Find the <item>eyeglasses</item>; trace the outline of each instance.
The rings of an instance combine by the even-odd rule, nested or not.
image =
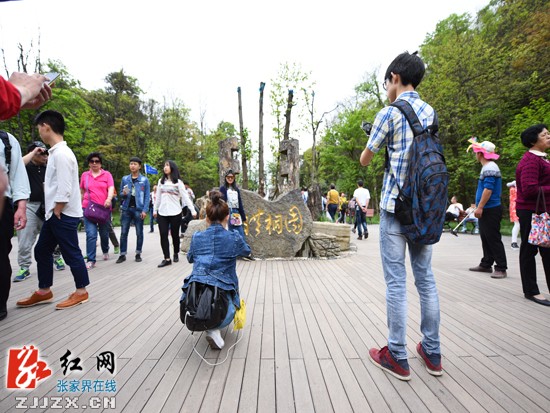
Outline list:
[[[382,84],[383,89],[386,91],[387,91],[387,81],[390,79],[385,79],[383,83]]]
[[[88,162],[94,164],[98,163],[96,164],[101,164],[101,161],[98,159],[93,159]]]
[[[235,177],[230,175],[225,177],[228,179],[234,179]]]

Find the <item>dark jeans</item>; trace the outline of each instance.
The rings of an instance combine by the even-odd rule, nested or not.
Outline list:
[[[500,230],[500,225],[502,217],[502,206],[484,209],[482,216],[479,220],[479,227],[480,237],[482,242],[483,256],[481,260],[480,266],[486,268],[491,268],[494,262],[495,264],[495,270],[504,271],[507,269],[507,261],[504,246],[502,242]]]
[[[4,207],[2,215],[0,218],[0,311],[6,310],[7,301],[8,299],[11,286],[11,279],[12,271],[9,257],[12,247],[11,238],[13,237],[14,229],[14,210],[10,199],[6,198],[1,198],[0,202],[4,202]]]
[[[335,216],[338,208],[338,204],[328,204],[327,210],[329,213],[333,223],[335,220]]]
[[[533,211],[523,210],[515,210],[519,218],[520,225],[521,243],[519,256],[520,262],[520,271],[522,282],[523,291],[525,295],[532,296],[541,294],[537,284],[536,269],[536,262],[535,257],[539,251],[540,253],[546,278],[547,286],[550,292],[550,248],[539,247],[528,243],[529,234],[531,230],[531,220]]]
[[[168,237],[168,232],[170,232],[174,249],[174,254],[179,253],[180,243],[179,232],[180,226],[182,219],[182,215],[178,214],[173,216],[163,216],[157,214],[157,220],[159,229],[161,246],[165,259],[170,259],[170,249]]]
[[[154,227],[155,219],[153,215],[153,211],[154,211],[153,207],[150,207],[149,210],[149,214],[150,224],[149,222],[150,228],[150,232],[152,232],[154,231]]]
[[[79,246],[78,237],[78,226],[81,219],[61,214],[60,220],[54,215],[45,221],[40,233],[34,252],[37,265],[39,288],[50,288],[53,284],[53,258],[52,254],[58,244],[66,264],[70,266],[75,283],[76,288],[83,288],[89,284],[88,272]]]
[[[137,237],[136,254],[141,254],[142,250],[143,242],[143,221],[141,218],[141,211],[136,210],[136,208],[130,208],[121,211],[121,225],[120,250],[120,255],[126,255],[127,251],[128,241],[128,235],[131,223],[134,222]]]
[[[114,231],[112,221],[109,221],[109,238],[114,247],[116,248],[120,246],[119,242]]]
[[[366,220],[366,213],[361,210],[363,209],[357,208],[355,214],[356,218],[356,224],[359,237],[360,236],[362,236],[364,230],[364,234],[368,234],[368,232]]]

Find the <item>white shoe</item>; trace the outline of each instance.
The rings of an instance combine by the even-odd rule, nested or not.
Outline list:
[[[207,330],[206,333],[206,340],[207,340],[209,344],[211,349],[217,350],[221,350],[222,349],[224,345],[224,341],[222,337],[219,329],[216,329],[212,330]]]

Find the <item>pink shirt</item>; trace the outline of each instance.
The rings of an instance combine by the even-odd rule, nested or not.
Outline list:
[[[91,171],[87,171],[82,174],[80,182],[80,186],[84,191],[84,195],[82,203],[83,208],[87,207],[89,200],[88,196],[90,196],[92,201],[103,206],[107,198],[109,187],[114,187],[114,181],[111,173],[102,169],[101,168],[100,173],[97,177],[93,177]]]

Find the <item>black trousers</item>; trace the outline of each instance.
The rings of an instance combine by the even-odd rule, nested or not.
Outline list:
[[[182,214],[178,214],[173,216],[165,216],[157,215],[157,221],[159,229],[161,246],[165,259],[171,259],[170,253],[170,249],[168,237],[168,233],[170,232],[172,239],[174,250],[174,254],[179,253],[180,243],[179,232],[182,219]]]
[[[9,255],[12,249],[11,237],[13,237],[14,227],[14,212],[11,200],[6,198],[5,200],[0,200],[0,202],[4,202],[4,207],[2,215],[0,218],[0,310],[6,310],[11,284],[11,280],[12,270]]]
[[[495,263],[495,270],[504,271],[507,269],[507,260],[504,247],[501,236],[500,229],[500,225],[502,217],[502,206],[484,209],[482,216],[479,220],[479,227],[480,237],[482,242],[483,256],[481,260],[480,267],[489,268]]]
[[[528,243],[529,234],[531,230],[531,220],[533,211],[525,210],[516,210],[520,224],[521,243],[519,257],[520,271],[522,282],[523,291],[525,295],[532,296],[541,294],[537,284],[536,269],[536,262],[535,257],[539,251],[540,253],[546,278],[547,286],[550,292],[550,248],[543,248]]]

